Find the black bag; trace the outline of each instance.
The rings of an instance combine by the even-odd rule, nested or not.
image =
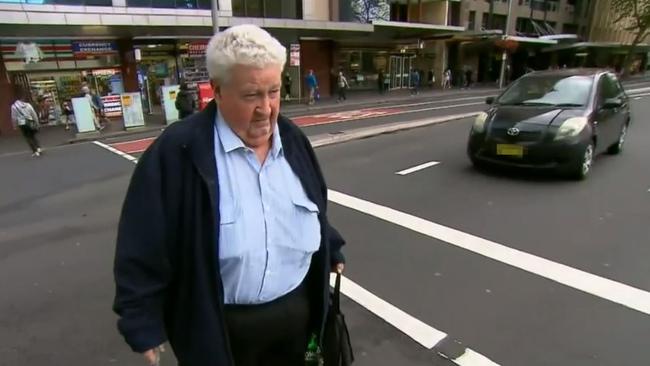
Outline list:
[[[334,291],[331,296],[331,302],[325,326],[323,341],[323,350],[322,354],[325,366],[350,366],[354,361],[354,357],[348,329],[345,322],[345,318],[340,309],[340,292],[341,274],[337,273]]]

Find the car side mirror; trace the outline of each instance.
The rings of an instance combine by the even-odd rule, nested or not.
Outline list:
[[[614,109],[622,107],[623,103],[621,99],[619,98],[610,98],[604,101],[603,108],[606,109]]]
[[[494,97],[487,97],[485,101],[486,104],[491,105],[494,103],[495,99]]]

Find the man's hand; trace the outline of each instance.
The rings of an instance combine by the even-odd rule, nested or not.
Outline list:
[[[332,272],[342,274],[344,270],[345,266],[345,264],[343,263],[338,263],[337,265],[332,268]]]
[[[163,345],[162,345],[158,347],[147,351],[143,353],[143,355],[148,366],[159,366],[160,362],[160,354],[165,351],[165,349]]]

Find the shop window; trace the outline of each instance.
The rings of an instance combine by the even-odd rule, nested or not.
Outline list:
[[[200,9],[211,9],[212,7],[212,1],[210,0],[197,0],[197,8]]]
[[[127,0],[127,6],[132,7],[151,7],[151,0]]]
[[[233,15],[237,17],[255,17],[295,19],[302,19],[302,0],[232,0]]]

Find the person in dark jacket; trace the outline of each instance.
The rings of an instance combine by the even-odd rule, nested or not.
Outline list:
[[[215,35],[208,45],[207,63],[215,98],[204,110],[168,127],[139,160],[127,192],[119,224],[114,270],[116,289],[114,309],[119,316],[118,328],[133,351],[142,353],[149,364],[156,364],[160,357],[160,346],[168,340],[180,365],[241,366],[303,366],[308,343],[315,338],[321,345],[328,309],[330,271],[343,271],[344,259],[340,249],[346,242],[327,220],[327,187],[313,149],[305,134],[288,119],[279,115],[281,72],[286,59],[286,49],[266,31],[251,25],[239,25]]]
[[[190,92],[187,84],[183,82],[180,86],[180,90],[176,98],[175,106],[179,113],[179,118],[184,119],[189,116],[193,114],[196,109],[196,102],[193,96]]]

